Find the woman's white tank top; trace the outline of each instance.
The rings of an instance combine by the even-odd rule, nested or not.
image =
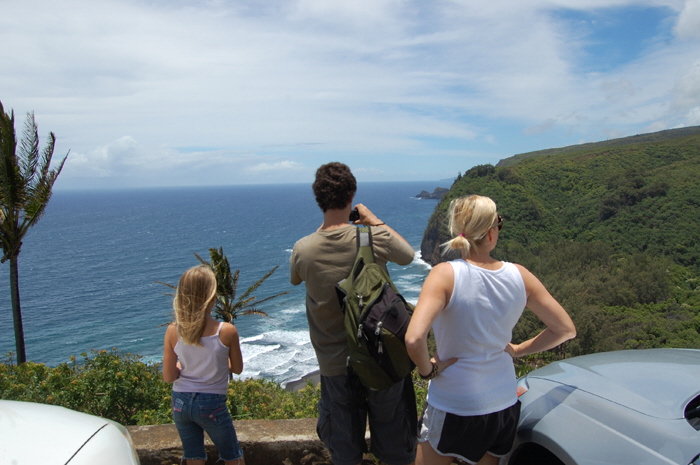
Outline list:
[[[432,325],[436,341],[438,357],[442,360],[457,357],[458,361],[432,380],[429,387],[428,403],[434,407],[447,412],[463,416],[480,415],[499,411],[511,406],[517,401],[516,390],[516,378],[512,359],[504,350],[512,337],[512,330],[519,319],[526,305],[526,291],[521,273],[513,263],[504,262],[499,270],[489,270],[475,266],[463,260],[450,261],[454,271],[454,287],[450,301]]]

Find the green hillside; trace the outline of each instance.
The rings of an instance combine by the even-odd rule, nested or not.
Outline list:
[[[662,142],[668,140],[700,133],[700,126],[694,126],[683,128],[666,130],[653,133],[643,134],[598,142],[576,145],[560,148],[547,149],[519,154],[509,158],[504,159],[498,162],[497,166],[508,166],[513,165],[527,158],[543,155],[559,154],[569,152],[593,149],[600,149],[633,144],[655,142]]]
[[[437,206],[426,230],[421,248],[424,259],[433,264],[444,259],[439,253],[439,245],[448,239],[444,216],[450,200],[458,196],[476,193],[494,198],[505,223],[494,257],[523,264],[534,272],[574,317],[580,336],[565,347],[563,355],[573,355],[604,350],[651,347],[700,347],[700,159],[700,128],[688,128],[606,142],[556,149],[513,157],[498,164],[473,167],[459,178]],[[538,329],[529,317],[516,328],[515,339],[526,337]]]

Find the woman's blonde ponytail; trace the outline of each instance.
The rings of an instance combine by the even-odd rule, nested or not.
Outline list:
[[[444,254],[450,250],[460,250],[463,256],[468,257],[473,248],[477,247],[493,225],[497,215],[496,205],[491,198],[475,195],[452,199],[448,212],[449,229],[453,237],[442,245]]]

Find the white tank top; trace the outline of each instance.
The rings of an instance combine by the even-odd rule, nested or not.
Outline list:
[[[224,322],[220,322],[215,335],[200,338],[201,347],[184,343],[179,337],[174,349],[182,368],[179,377],[173,382],[173,392],[191,392],[217,394],[227,394],[230,373],[228,364],[229,350],[221,341],[219,335]]]
[[[429,382],[428,403],[438,409],[461,416],[481,415],[499,411],[511,406],[517,401],[515,372],[512,359],[504,350],[512,337],[512,330],[522,314],[527,300],[525,286],[520,272],[514,264],[505,262],[499,270],[488,270],[470,264],[463,260],[450,261],[454,271],[454,287],[450,301],[432,325],[436,341],[438,357],[443,361],[455,357],[459,360],[444,370],[441,374]]]

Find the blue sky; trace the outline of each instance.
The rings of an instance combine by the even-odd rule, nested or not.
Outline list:
[[[387,0],[148,1],[0,0],[0,100],[7,111],[14,110],[19,134],[27,112],[33,110],[42,138],[50,131],[57,135],[56,159],[71,151],[55,189],[311,182],[317,166],[330,161],[347,162],[360,181],[438,180],[451,178],[477,164],[493,163],[514,154],[700,124],[700,0],[490,0],[417,1]]]

